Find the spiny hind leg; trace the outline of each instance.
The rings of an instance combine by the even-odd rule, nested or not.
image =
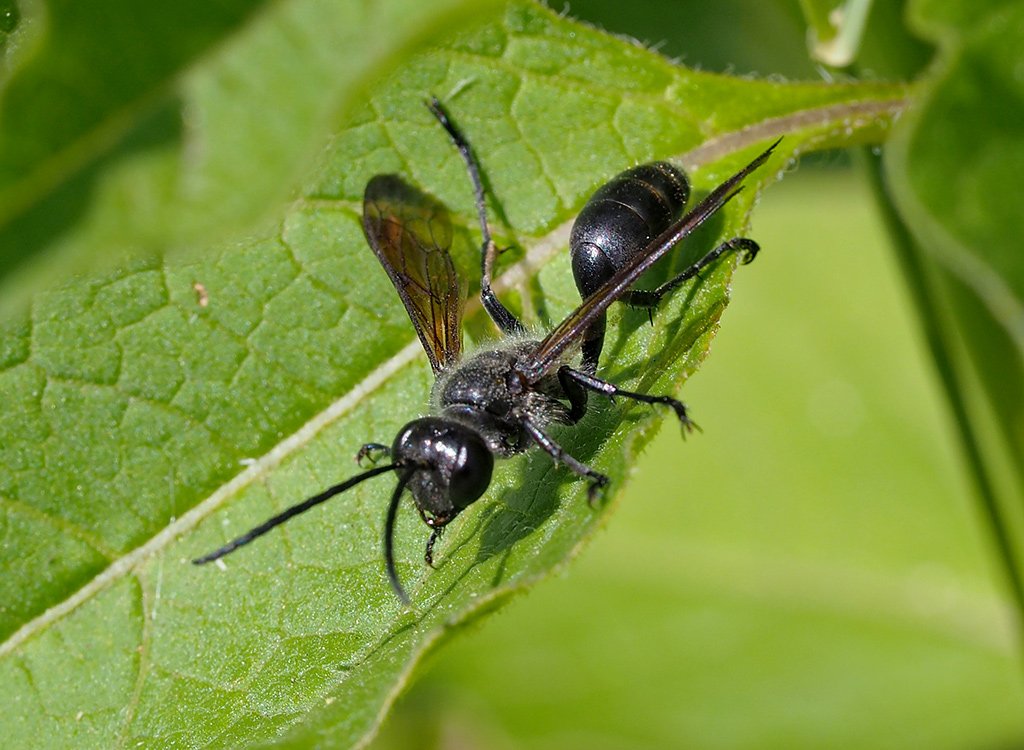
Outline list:
[[[747,264],[753,261],[760,250],[760,246],[752,240],[745,238],[733,238],[719,245],[697,261],[682,271],[672,279],[653,290],[631,290],[622,296],[622,301],[631,306],[645,308],[652,308],[658,305],[664,296],[675,289],[688,280],[696,276],[705,268],[727,252],[739,252],[743,254],[742,263]]]

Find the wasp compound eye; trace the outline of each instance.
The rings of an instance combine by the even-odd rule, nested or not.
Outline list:
[[[473,439],[464,441],[461,446],[457,459],[452,468],[450,483],[450,493],[452,504],[458,510],[462,510],[483,495],[490,483],[495,458],[486,444],[478,437],[473,434]]]

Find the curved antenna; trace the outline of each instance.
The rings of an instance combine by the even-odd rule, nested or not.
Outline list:
[[[394,559],[394,530],[398,507],[402,494],[416,469],[416,467],[411,467],[401,474],[387,511],[384,542],[385,546],[385,556],[387,572],[392,587],[398,597],[405,606],[411,602],[399,580]]]
[[[281,512],[220,548],[206,555],[192,560],[193,564],[200,565],[215,561],[258,538],[277,526],[321,503],[351,488],[365,480],[396,468],[397,464],[390,464],[386,466],[375,467],[361,474],[355,476]]]

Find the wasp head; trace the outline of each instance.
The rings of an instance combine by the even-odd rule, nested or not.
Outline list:
[[[412,469],[408,485],[418,509],[436,520],[441,526],[484,494],[490,483],[494,462],[494,457],[481,436],[474,430],[456,421],[435,417],[425,417],[410,422],[399,432],[393,444],[391,454],[397,466]]]

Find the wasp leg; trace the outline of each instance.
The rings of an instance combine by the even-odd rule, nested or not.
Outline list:
[[[604,487],[610,482],[609,478],[581,462],[566,451],[554,440],[528,419],[522,419],[522,425],[533,440],[557,463],[563,464],[580,477],[584,477],[590,480],[590,486],[588,490],[588,503],[594,505],[600,491]]]
[[[698,275],[698,273],[728,251],[743,252],[742,264],[748,264],[755,258],[760,249],[759,245],[752,240],[745,238],[735,238],[722,243],[669,281],[651,291],[639,290],[632,290],[623,295],[622,301],[631,306],[645,308],[651,308],[657,306],[663,297],[686,281]]]
[[[563,367],[558,370],[559,383],[570,404],[570,411],[567,418],[569,424],[575,424],[586,415],[588,400],[588,392],[572,377],[562,371],[571,368]]]
[[[390,447],[380,443],[365,443],[359,450],[356,455],[355,459],[358,465],[362,466],[364,460],[368,459],[371,465],[375,464],[382,458],[390,456]]]
[[[434,567],[433,560],[433,552],[436,541],[440,538],[444,530],[445,526],[436,526],[432,528],[430,536],[426,544],[424,558],[425,563],[432,568]]]
[[[596,372],[603,347],[607,324],[606,315],[602,315],[585,331],[581,347],[582,367],[586,372]]]
[[[453,515],[429,515],[424,509],[417,506],[417,509],[423,521],[432,531],[426,545],[424,559],[426,564],[433,568],[433,551],[435,543],[441,536],[445,527],[452,519]]]
[[[479,165],[467,139],[451,120],[443,106],[436,97],[431,97],[425,104],[448,134],[464,161],[472,183],[482,238],[481,253],[481,302],[495,324],[506,334],[525,334],[525,328],[512,312],[508,310],[498,298],[491,287],[492,271],[497,248],[491,236],[487,220],[485,194]]]
[[[560,381],[569,380],[576,382],[581,387],[607,396],[612,399],[618,396],[650,404],[664,404],[670,406],[675,412],[687,433],[700,428],[689,417],[686,407],[681,401],[669,396],[654,396],[625,390],[614,384],[570,367],[564,364],[559,370]]]

